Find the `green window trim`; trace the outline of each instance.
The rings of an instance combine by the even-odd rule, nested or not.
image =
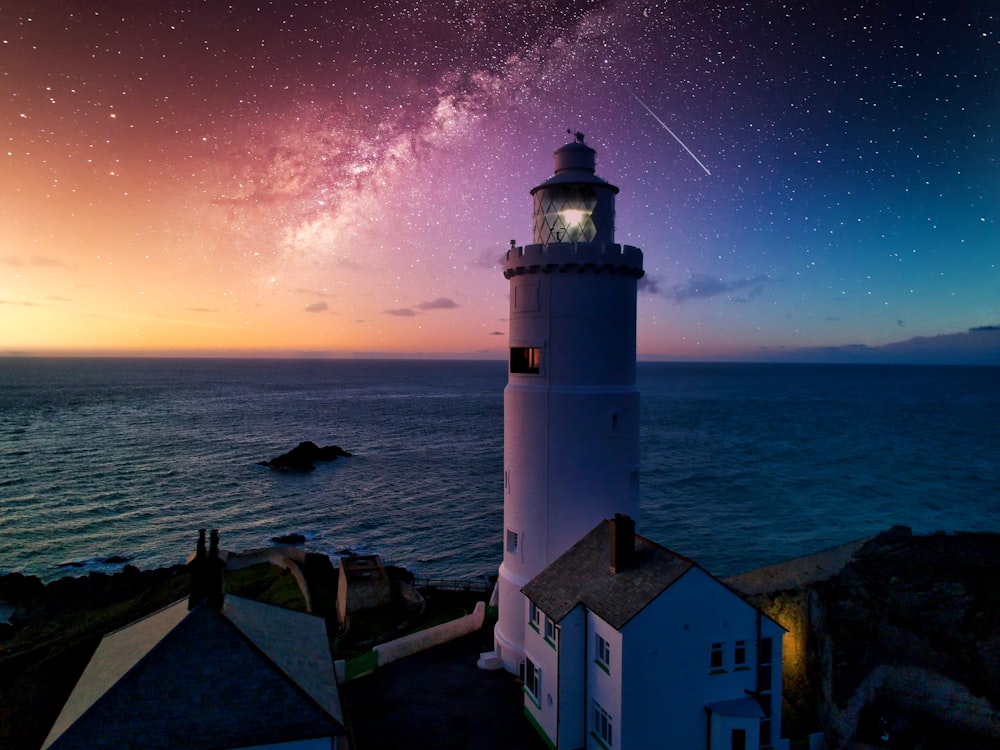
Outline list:
[[[603,662],[598,659],[595,659],[594,662],[601,670],[610,675],[610,670],[609,665]]]
[[[534,715],[527,706],[523,706],[523,714],[533,728],[539,735],[549,750],[558,750],[555,744],[547,734]]]
[[[532,694],[530,690],[526,686],[522,688],[523,692],[531,701],[537,708],[541,709],[541,703],[539,698]]]
[[[598,734],[591,729],[589,732],[590,737],[602,747],[606,750],[610,750],[610,748]]]

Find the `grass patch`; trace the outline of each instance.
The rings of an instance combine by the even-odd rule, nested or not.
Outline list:
[[[287,570],[268,563],[262,563],[226,573],[226,592],[230,594],[301,612],[306,612],[306,603],[295,577]]]

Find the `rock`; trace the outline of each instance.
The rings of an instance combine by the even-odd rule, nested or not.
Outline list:
[[[272,537],[272,541],[279,544],[289,544],[293,545],[302,544],[306,541],[305,536],[299,533],[291,533],[289,534],[280,535]]]
[[[8,603],[16,607],[27,606],[44,595],[45,587],[38,577],[16,573],[11,573],[4,575],[0,575],[0,601]]]
[[[351,457],[350,453],[336,445],[320,447],[311,441],[304,441],[288,452],[280,455],[268,461],[262,461],[258,464],[274,468],[295,471],[311,471],[315,469],[314,461],[329,462],[341,457]]]

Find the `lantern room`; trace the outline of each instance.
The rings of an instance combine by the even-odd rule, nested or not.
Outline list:
[[[534,244],[590,242],[612,244],[614,239],[615,196],[619,189],[595,175],[595,151],[584,143],[584,134],[576,132],[574,142],[565,145],[555,152],[555,175],[531,191],[534,201]]]

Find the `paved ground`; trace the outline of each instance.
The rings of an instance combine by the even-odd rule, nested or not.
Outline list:
[[[342,688],[348,718],[353,727],[354,743],[351,750],[422,749],[545,750],[545,746],[524,717],[522,687],[515,677],[503,670],[483,671],[476,667],[478,653],[492,649],[492,628],[483,630],[382,667],[371,674],[348,682]]]

